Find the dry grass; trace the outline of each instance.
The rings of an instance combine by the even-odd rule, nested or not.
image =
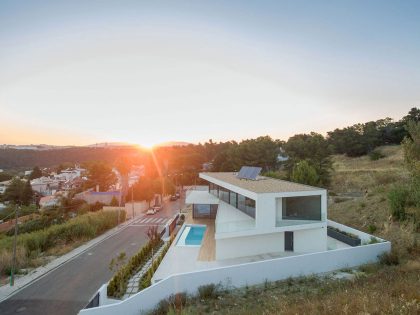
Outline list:
[[[380,187],[388,185],[401,180],[406,180],[408,177],[408,173],[404,167],[404,163],[403,152],[401,146],[384,146],[379,149],[386,157],[372,162],[368,156],[364,156],[356,158],[352,158],[341,155],[337,155],[333,156],[333,163],[334,171],[332,175],[331,189],[336,193],[345,192],[364,192],[367,190],[368,192],[376,190]]]
[[[266,283],[265,285],[235,290],[222,294],[217,297],[208,299],[193,298],[188,300],[184,309],[170,312],[176,314],[290,314],[418,314],[420,310],[420,265],[416,260],[401,267],[385,267],[379,270],[369,267],[364,269],[373,271],[372,274],[359,274],[352,280],[334,280],[330,278],[320,279],[313,277],[294,279],[273,283]]]

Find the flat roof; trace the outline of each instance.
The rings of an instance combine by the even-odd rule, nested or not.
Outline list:
[[[237,178],[237,172],[203,172],[202,175],[239,187],[252,192],[259,193],[272,193],[291,192],[314,191],[324,190],[325,189],[307,185],[281,180],[263,176],[258,176],[257,180],[249,180]]]
[[[192,190],[187,192],[186,200],[186,204],[219,204],[219,199],[207,191],[204,191]]]

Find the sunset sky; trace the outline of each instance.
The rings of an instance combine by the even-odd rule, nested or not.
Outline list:
[[[0,1],[0,143],[13,144],[47,143],[61,145],[121,141],[149,146],[164,141],[238,140],[267,134],[285,140],[293,134],[314,131],[323,133],[334,128],[386,117],[401,118],[412,107],[420,105],[420,1],[128,1]]]

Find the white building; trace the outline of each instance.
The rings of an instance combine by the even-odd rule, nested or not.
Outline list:
[[[0,182],[0,193],[3,194],[5,192],[11,181],[12,180],[6,180],[8,181],[4,181]]]
[[[282,252],[306,253],[323,251],[327,250],[327,191],[323,189],[271,178],[259,176],[254,180],[242,179],[238,178],[236,173],[200,173],[200,177],[208,183],[208,191],[190,191],[185,202],[193,205],[193,218],[213,218],[215,223],[216,260]]]
[[[320,274],[346,268],[350,268],[378,261],[379,256],[391,251],[391,244],[387,241],[327,219],[327,190],[262,176],[250,177],[255,180],[237,178],[237,173],[204,173],[198,175],[208,184],[187,192],[186,202],[192,205],[192,218],[188,212],[184,223],[153,276],[151,286],[121,301],[107,298],[107,283],[99,289],[99,306],[82,310],[80,314],[93,315],[124,314],[133,315],[151,310],[163,299],[180,291],[195,295],[202,285],[215,284],[232,287],[241,287],[286,279],[292,277]],[[147,222],[158,222],[159,218],[141,218]],[[168,224],[163,239],[168,239],[170,229]]]
[[[33,190],[41,194],[46,195],[51,195],[56,191],[59,189],[60,184],[59,180],[55,179],[52,179],[48,177],[42,177],[31,180],[31,186]]]

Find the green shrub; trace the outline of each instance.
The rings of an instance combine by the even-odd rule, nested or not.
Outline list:
[[[63,243],[71,243],[80,240],[90,239],[104,232],[117,224],[117,213],[114,211],[104,212],[100,211],[100,212],[83,215],[70,220],[65,223],[52,225],[44,229],[28,233],[23,233],[18,235],[18,245],[24,247],[27,257],[36,257],[38,254]],[[14,237],[11,236],[0,239],[0,248],[6,250],[11,251],[12,238]]]
[[[186,292],[181,292],[169,296],[168,299],[169,304],[176,310],[180,311],[186,305],[187,299],[188,296]]]
[[[371,225],[368,226],[368,229],[369,233],[372,233],[370,234],[374,233],[377,229],[377,227],[376,226],[371,224]]]
[[[388,198],[392,216],[396,219],[399,220],[404,220],[405,218],[405,209],[407,202],[409,194],[409,190],[404,186],[394,186],[388,194]]]
[[[215,298],[218,296],[219,290],[218,286],[214,284],[210,284],[206,285],[203,285],[199,287],[198,288],[198,294],[200,299],[206,299]]]
[[[374,150],[370,152],[369,155],[370,160],[375,161],[385,157],[385,156],[381,151],[377,150]]]
[[[164,315],[168,314],[170,307],[169,301],[166,299],[164,299],[160,301],[152,311],[151,314],[156,315]]]
[[[379,258],[379,262],[384,265],[392,266],[393,265],[398,265],[399,263],[399,257],[397,253],[393,251],[390,251],[392,252],[382,254]]]

